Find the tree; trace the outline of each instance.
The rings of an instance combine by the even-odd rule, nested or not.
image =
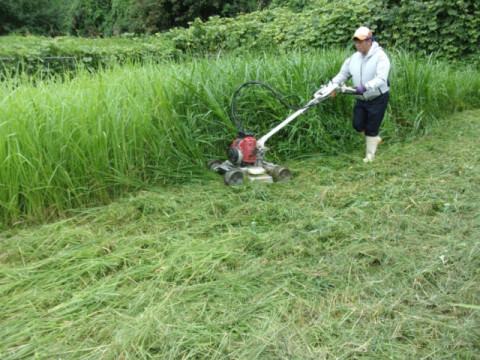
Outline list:
[[[69,10],[70,24],[70,33],[74,35],[87,36],[107,36],[119,34],[128,30],[132,25],[132,11],[135,5],[134,0],[73,0],[73,3]]]
[[[46,35],[59,35],[65,33],[66,29],[65,24],[67,13],[67,9],[68,1],[60,2],[53,0],[38,0],[34,1],[22,0],[0,0],[0,34],[5,35],[13,32],[28,33]]]
[[[134,12],[134,16],[137,20],[136,25],[141,24],[140,28],[134,28],[133,31],[138,32],[148,32],[153,33],[167,30],[176,27],[185,27],[196,18],[207,20],[210,16],[217,15],[232,17],[241,12],[250,12],[266,8],[271,0],[186,0],[182,1],[172,0],[136,0]]]
[[[14,29],[18,27],[20,23],[14,7],[13,1],[9,0],[0,0],[0,35],[5,35],[9,33]]]
[[[90,36],[97,36],[103,34],[107,17],[111,10],[111,0],[75,0],[70,10],[69,15],[71,19],[70,32],[75,35]]]

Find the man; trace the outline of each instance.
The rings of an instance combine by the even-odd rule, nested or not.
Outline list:
[[[390,68],[390,62],[387,56],[383,50],[375,40],[372,33],[369,28],[362,26],[356,30],[352,39],[355,43],[357,52],[347,59],[342,66],[339,73],[332,80],[333,83],[343,83],[351,78],[356,91],[356,101],[353,111],[353,128],[366,136],[366,156],[363,160],[367,162],[373,161],[377,147],[382,141],[378,134],[387,106],[389,98],[389,91],[388,76]]]

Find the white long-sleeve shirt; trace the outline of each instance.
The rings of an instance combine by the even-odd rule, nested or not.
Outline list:
[[[386,54],[377,42],[373,42],[368,54],[364,56],[358,51],[350,57],[346,59],[341,68],[339,73],[331,81],[335,83],[343,83],[352,78],[354,87],[364,85],[366,89],[363,95],[357,95],[356,97],[361,100],[369,100],[389,91],[388,78],[390,67],[390,62]]]

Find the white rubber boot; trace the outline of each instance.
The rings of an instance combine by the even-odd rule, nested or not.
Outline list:
[[[372,162],[374,159],[376,150],[378,145],[382,144],[382,139],[378,136],[373,136],[375,137],[370,136],[366,136],[366,157],[362,160],[365,162]]]

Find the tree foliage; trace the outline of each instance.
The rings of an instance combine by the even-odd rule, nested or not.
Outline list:
[[[181,52],[204,53],[242,49],[261,50],[272,47],[288,50],[296,48],[316,48],[332,46],[348,47],[354,28],[363,25],[369,26],[382,46],[386,48],[401,47],[420,54],[437,53],[454,61],[470,61],[479,62],[478,51],[480,43],[480,2],[473,0],[354,0],[267,0],[263,1],[253,0],[198,1],[190,0],[65,0],[55,13],[49,10],[53,4],[58,4],[56,0],[39,0],[34,2],[7,0],[0,0],[0,31],[4,34],[14,30],[23,29],[36,34],[42,29],[50,35],[64,28],[66,33],[85,36],[107,36],[134,32],[138,35],[158,33],[157,40],[174,45],[170,53]],[[43,4],[44,8],[40,9],[37,4]],[[261,11],[251,11],[266,8]]]
[[[480,2],[473,0],[420,0],[368,0],[360,2],[356,0],[345,0],[341,2],[326,0],[315,0],[306,5],[305,10],[300,12],[291,9],[301,1],[282,1],[288,6],[269,9],[265,11],[242,15],[234,19],[214,17],[206,22],[196,19],[188,29],[171,29],[168,34],[178,49],[199,52],[213,52],[221,50],[231,50],[240,47],[252,49],[263,49],[271,46],[284,49],[335,46],[347,46],[355,28],[364,25],[372,29],[377,40],[386,48],[401,47],[422,54],[438,53],[442,56],[457,61],[470,59],[478,63],[478,51],[480,44]]]
[[[428,53],[439,52],[447,54],[451,59],[459,59],[464,55],[478,53],[480,46],[480,2],[472,0],[447,0],[441,1],[431,0],[423,1],[401,0],[391,7],[388,12],[380,13],[379,21],[383,35],[390,43],[407,48],[415,52],[424,52]]]
[[[152,33],[163,31],[176,27],[187,27],[190,22],[197,18],[205,21],[210,17],[214,15],[220,15],[226,17],[232,17],[240,13],[251,12],[264,9],[268,6],[270,0],[263,0],[259,1],[253,0],[188,0],[181,1],[171,0],[136,0],[133,15],[136,27],[130,29],[133,31],[139,33],[147,32]]]
[[[91,37],[117,35],[127,32],[144,33],[155,33],[175,27],[185,27],[196,18],[207,20],[210,16],[217,15],[228,17],[233,17],[240,13],[246,13],[264,9],[269,5],[271,0],[186,0],[182,1],[172,0],[40,0],[33,1],[20,0],[0,0],[0,36],[12,33],[28,33],[42,35],[64,35],[68,34]]]
[[[133,15],[134,2],[130,0],[73,0],[68,12],[68,16],[70,20],[68,31],[69,34],[94,37],[99,36],[105,36],[118,35],[122,33],[130,31],[133,21],[132,17]]]
[[[0,0],[0,35],[5,35],[14,32],[18,32],[45,35],[58,35],[65,32],[65,23],[67,19],[67,10],[69,1],[62,2],[55,0],[38,0],[34,1],[22,0]]]

